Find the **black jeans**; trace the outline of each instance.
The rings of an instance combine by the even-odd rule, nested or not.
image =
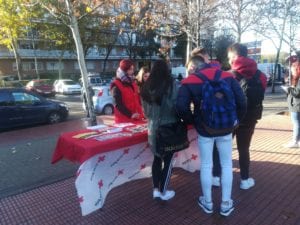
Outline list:
[[[236,135],[236,139],[238,151],[239,153],[239,157],[240,175],[242,180],[248,179],[249,177],[250,156],[250,152],[249,150],[252,138],[257,121],[258,120],[254,120],[243,124],[240,124],[238,128],[235,130],[234,135]],[[213,156],[213,176],[217,176],[220,177],[221,173],[221,169],[219,157],[216,145],[214,145]]]
[[[154,160],[152,166],[152,174],[153,184],[154,188],[158,188],[162,193],[166,191],[169,183],[172,172],[172,161],[173,153],[168,153],[170,154],[166,154],[163,158],[156,156],[154,156]],[[162,168],[162,162],[164,166]]]

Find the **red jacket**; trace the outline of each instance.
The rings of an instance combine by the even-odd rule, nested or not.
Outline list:
[[[254,76],[257,70],[257,63],[252,59],[247,57],[239,56],[232,64],[230,69],[236,71],[247,79],[249,79]],[[260,79],[264,89],[266,89],[267,85],[267,80],[266,75],[262,73],[263,75],[264,76],[260,76]]]
[[[115,86],[120,90],[122,97],[122,103],[131,113],[132,114],[137,113],[141,114],[139,119],[141,120],[145,117],[144,116],[139,95],[138,92],[138,87],[135,82],[132,82],[132,85],[124,85],[119,79],[115,79],[112,84],[111,87]],[[136,119],[132,119],[126,115],[125,115],[119,111],[117,107],[115,105],[114,110],[115,122],[118,123],[130,122],[134,122],[138,121]]]

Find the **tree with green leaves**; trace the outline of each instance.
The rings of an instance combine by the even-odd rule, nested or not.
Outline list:
[[[24,36],[26,32],[26,28],[28,25],[27,11],[21,3],[23,2],[19,0],[0,0],[0,44],[5,46],[13,52],[15,58],[18,78],[20,81],[22,78],[22,73],[21,60],[18,43],[18,39]]]
[[[83,86],[86,94],[87,100],[87,108],[89,112],[91,119],[91,124],[94,125],[96,124],[96,117],[94,112],[90,92],[86,90],[88,90],[88,85],[87,70],[85,60],[84,51],[82,43],[82,39],[80,33],[79,25],[79,21],[88,15],[95,13],[101,13],[106,15],[110,14],[108,18],[114,17],[113,10],[115,7],[119,5],[119,1],[113,0],[96,0],[92,1],[86,0],[45,0],[43,1],[31,0],[31,4],[39,4],[51,15],[63,24],[64,24],[70,28],[74,42],[75,43],[78,62],[83,82]],[[93,21],[90,22],[93,23]]]

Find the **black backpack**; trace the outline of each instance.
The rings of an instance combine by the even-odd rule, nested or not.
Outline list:
[[[252,115],[255,119],[259,119],[261,118],[263,106],[262,103],[264,99],[265,90],[262,83],[260,79],[261,74],[261,70],[257,70],[255,74],[252,78],[248,79],[247,79],[236,71],[232,71],[233,74],[235,74],[238,80],[243,91],[247,98],[247,110],[250,114],[250,111]]]

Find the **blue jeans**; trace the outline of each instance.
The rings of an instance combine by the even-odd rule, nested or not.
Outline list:
[[[216,144],[219,155],[222,172],[221,173],[222,200],[223,201],[227,201],[231,200],[232,184],[233,177],[232,164],[232,134],[228,134],[228,135],[216,137],[210,137],[198,136],[198,143],[200,154],[200,177],[202,190],[204,197],[207,202],[212,202],[212,182],[213,148],[215,142]]]
[[[293,142],[295,142],[295,143],[299,141],[300,141],[300,112],[290,112],[292,122],[293,126]]]

